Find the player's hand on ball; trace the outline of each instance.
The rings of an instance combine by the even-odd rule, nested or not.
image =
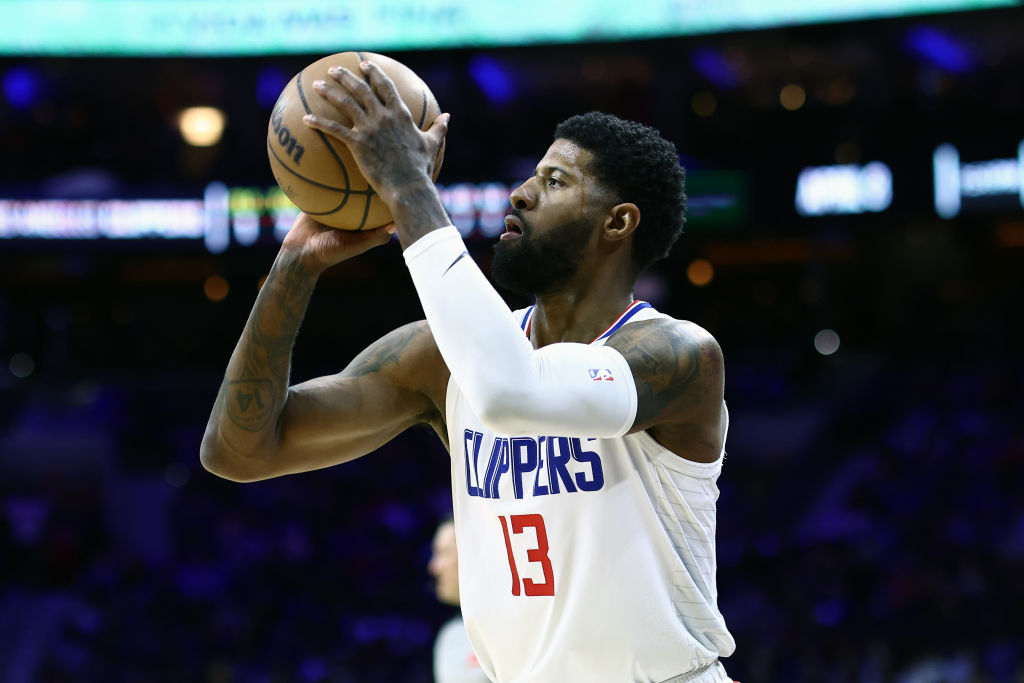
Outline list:
[[[345,68],[334,68],[329,71],[332,81],[316,81],[313,88],[349,118],[350,123],[309,114],[303,119],[306,124],[338,139],[346,144],[364,176],[386,202],[392,201],[403,188],[425,179],[429,181],[435,160],[447,131],[449,114],[439,114],[427,131],[420,130],[413,121],[409,110],[399,95],[392,80],[375,64],[364,61],[359,65],[369,82]]]
[[[319,223],[305,213],[299,213],[282,244],[282,249],[295,251],[306,268],[314,272],[318,272],[342,261],[362,253],[374,247],[387,243],[396,230],[394,224],[390,223],[374,230],[358,231],[348,231],[333,229]]]

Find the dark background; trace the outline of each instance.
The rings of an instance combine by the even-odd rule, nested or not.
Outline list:
[[[544,153],[557,122],[595,108],[654,125],[676,144],[688,169],[740,171],[749,185],[747,217],[729,225],[692,220],[674,253],[642,279],[637,292],[663,310],[706,326],[724,348],[732,423],[720,488],[718,542],[720,605],[739,646],[726,669],[744,683],[844,681],[919,683],[1024,682],[1024,367],[1020,296],[1024,293],[1024,210],[1011,198],[941,221],[932,207],[931,153],[942,141],[955,143],[966,161],[1013,157],[1024,134],[1024,16],[1015,9],[628,43],[391,53],[422,75],[452,119],[441,183],[518,181]],[[214,255],[188,242],[0,241],[0,358],[0,437],[0,681],[430,681],[432,636],[452,612],[436,603],[425,569],[433,528],[450,510],[447,455],[431,431],[415,428],[371,456],[337,468],[244,486],[220,480],[200,468],[198,445],[226,362],[277,248],[268,231],[259,244]],[[29,70],[41,85],[32,103],[0,101],[0,195],[10,198],[198,197],[208,182],[270,187],[264,140],[274,91],[318,55],[235,59],[1,59],[0,75]],[[422,313],[394,243],[324,274],[295,347],[293,381],[338,371],[367,343]],[[895,178],[895,202],[881,214],[805,219],[792,208],[797,174],[805,165],[887,162]],[[178,109],[195,104],[216,105],[229,116],[224,139],[213,149],[188,148],[173,125]],[[476,77],[482,58],[509,74],[510,92],[488,95]],[[685,269],[697,257],[711,262],[715,278],[703,288],[689,283]],[[794,112],[780,106],[779,89],[791,82],[804,87],[807,103]],[[839,333],[838,353],[816,353],[813,336],[826,327]],[[230,283],[225,300],[207,300],[202,285],[215,273]],[[700,117],[691,105],[701,91],[715,95],[715,111]],[[490,244],[474,239],[473,254],[486,269]]]

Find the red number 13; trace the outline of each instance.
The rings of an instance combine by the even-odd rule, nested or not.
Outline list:
[[[544,582],[537,583],[530,579],[520,580],[513,553],[508,524],[504,516],[499,516],[504,537],[512,578],[512,594],[518,597],[521,593],[521,585],[527,596],[554,596],[553,570],[548,554],[549,546],[543,517],[539,514],[511,515],[507,518],[511,524],[511,534],[521,534],[525,528],[530,527],[535,529],[538,547],[527,550],[527,558],[531,563],[536,562],[541,563],[544,577]]]

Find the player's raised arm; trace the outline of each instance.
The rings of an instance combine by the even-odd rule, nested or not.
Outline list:
[[[289,387],[292,347],[316,281],[325,268],[389,240],[389,229],[354,233],[327,229],[301,213],[281,248],[232,355],[201,445],[201,462],[210,472],[235,481],[250,481],[328,466],[366,454],[416,422],[438,421],[438,410],[425,387],[443,386],[445,378],[433,376],[445,372],[425,324],[413,324],[392,332],[367,349],[343,373]]]
[[[632,426],[636,410],[636,395],[629,369],[621,354],[609,348],[561,343],[536,351],[512,319],[511,312],[470,257],[456,229],[450,223],[427,171],[447,128],[447,115],[440,116],[426,133],[414,126],[390,79],[369,62],[363,66],[370,83],[343,69],[333,75],[338,85],[323,84],[318,91],[347,115],[351,123],[307,116],[307,124],[346,143],[363,172],[386,201],[396,221],[410,272],[437,344],[448,367],[486,425],[509,434],[525,429],[557,429],[564,435],[608,436],[625,434]],[[590,370],[607,371],[616,381],[593,382]]]

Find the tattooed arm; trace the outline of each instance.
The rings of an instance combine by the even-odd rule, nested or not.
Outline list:
[[[389,234],[351,233],[326,229],[301,214],[289,233],[261,291],[230,360],[202,442],[201,457],[204,466],[216,475],[238,481],[250,481],[330,466],[367,454],[415,423],[429,422],[443,435],[441,417],[447,372],[425,322],[410,324],[387,335],[361,353],[342,373],[289,387],[291,350],[317,278],[325,267],[387,240]]]
[[[637,413],[632,432],[647,430],[657,441],[670,450],[687,458],[701,462],[711,462],[718,458],[722,450],[728,420],[724,404],[724,367],[721,349],[711,335],[693,323],[664,319],[658,319],[624,326],[610,338],[607,345],[622,353],[630,367],[637,387],[638,401]]]

